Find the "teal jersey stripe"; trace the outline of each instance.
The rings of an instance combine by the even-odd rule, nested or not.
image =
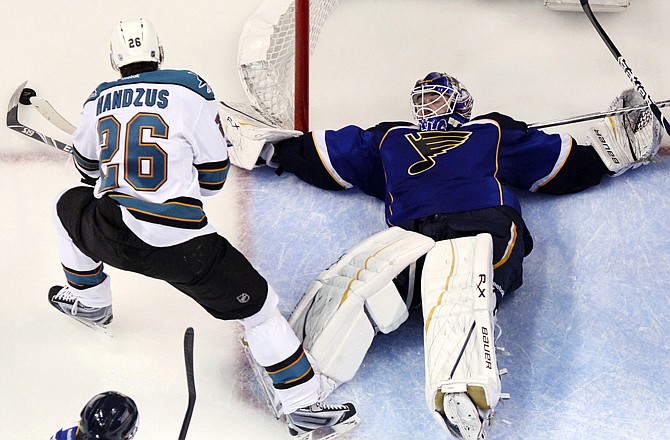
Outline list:
[[[191,229],[199,229],[207,224],[207,220],[201,202],[195,199],[189,198],[185,198],[178,200],[167,201],[163,203],[156,203],[148,202],[131,196],[115,193],[108,195],[119,204],[127,208],[130,213],[135,217],[141,220],[161,224]]]
[[[313,377],[313,373],[312,366],[303,352],[299,359],[292,364],[282,369],[274,371],[270,371],[266,368],[275,388],[282,389],[289,388],[303,382],[307,379]]]
[[[85,272],[74,270],[63,266],[63,270],[65,274],[68,284],[79,289],[83,289],[96,286],[102,283],[106,279],[106,275],[103,270],[103,266],[102,264],[94,270]]]
[[[198,170],[198,178],[200,186],[207,189],[220,189],[226,181],[230,166],[228,159],[226,161],[208,164],[196,165],[196,169]]]
[[[99,161],[86,158],[78,152],[75,146],[72,153],[75,161],[80,168],[87,171],[99,171]]]

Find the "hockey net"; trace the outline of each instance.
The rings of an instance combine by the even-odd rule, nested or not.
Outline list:
[[[296,43],[311,55],[316,45],[322,26],[329,15],[338,4],[340,0],[313,0],[309,1],[279,0],[265,0],[245,24],[240,39],[238,53],[238,68],[243,87],[252,107],[273,125],[284,128],[294,128],[306,130],[306,121],[295,121],[295,109],[296,93],[308,93],[308,81],[301,75],[295,72],[308,68],[308,56],[296,63]],[[309,36],[296,35],[296,24],[303,17],[309,17]],[[302,109],[303,113],[308,109]]]
[[[271,125],[282,128],[306,131],[308,127],[308,76],[309,56],[313,53],[323,25],[330,14],[338,5],[341,0],[265,0],[246,22],[241,34],[238,50],[238,68],[244,91],[252,108]],[[629,0],[590,0],[593,11],[612,11],[625,9],[629,4]],[[544,0],[544,5],[552,9],[567,10],[581,10],[579,0]],[[296,33],[297,23],[303,23],[302,18],[308,18],[309,28],[308,34]]]

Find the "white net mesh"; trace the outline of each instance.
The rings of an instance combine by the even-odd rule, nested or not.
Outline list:
[[[635,162],[647,162],[651,160],[658,150],[661,142],[662,134],[661,124],[653,115],[650,109],[647,108],[643,110],[628,112],[615,117],[615,126],[619,127],[624,133],[626,137]],[[621,93],[612,103],[609,108],[611,110],[618,110],[624,108],[640,106],[646,104],[640,94],[633,89],[628,89]]]
[[[243,87],[253,107],[274,125],[285,128],[293,128],[294,118],[295,29],[295,4],[293,0],[266,0],[246,23],[240,39],[238,58],[239,71]],[[310,56],[315,47],[322,27],[329,14],[338,4],[340,0],[311,0],[310,5],[310,33],[309,50]]]

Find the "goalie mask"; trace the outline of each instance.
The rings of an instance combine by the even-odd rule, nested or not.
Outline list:
[[[81,419],[79,424],[78,437],[84,440],[133,440],[138,427],[139,414],[135,402],[129,397],[117,392],[109,391],[95,396],[86,404],[81,413]]]
[[[154,27],[148,20],[142,18],[132,21],[121,21],[113,29],[110,39],[110,61],[113,68],[118,71],[120,68],[133,63],[142,62],[156,62],[159,66],[163,60],[163,50]]]
[[[445,73],[431,72],[422,79],[417,81],[411,94],[411,99],[414,116],[418,123],[421,131],[440,130],[446,130],[457,127],[470,120],[474,100],[463,84],[453,77]]]

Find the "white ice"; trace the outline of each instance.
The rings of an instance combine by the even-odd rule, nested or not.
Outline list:
[[[656,162],[577,195],[561,197],[522,195],[524,214],[536,243],[525,263],[525,284],[502,305],[498,319],[503,332],[498,342],[509,352],[498,361],[510,373],[503,377],[503,390],[513,397],[499,406],[491,438],[512,440],[559,439],[666,439],[670,430],[670,302],[668,294],[670,185],[668,156],[661,155]],[[188,439],[288,439],[285,423],[275,420],[265,406],[237,341],[238,325],[214,320],[193,302],[166,284],[109,268],[115,292],[113,338],[99,334],[58,314],[45,300],[49,286],[64,282],[50,219],[53,198],[79,181],[67,155],[4,128],[0,133],[0,183],[5,213],[1,218],[0,287],[0,439],[48,439],[59,427],[77,419],[83,404],[97,392],[115,388],[134,397],[141,411],[138,440],[177,438],[187,402],[182,346],[184,328],[195,327],[195,374],[198,396]],[[409,120],[408,93],[415,80],[431,70],[446,70],[464,82],[475,97],[475,114],[497,110],[530,123],[604,110],[613,97],[631,84],[583,14],[547,10],[540,0],[344,0],[325,25],[313,61],[311,77],[311,128],[337,128],[350,123],[367,127],[383,120]],[[27,2],[5,2],[1,22],[0,102],[7,102],[16,87],[24,80],[76,124],[82,102],[99,82],[116,78],[108,63],[108,34],[117,19],[145,16],[155,23],[165,47],[167,68],[190,68],[208,80],[221,100],[244,100],[236,69],[238,37],[244,23],[261,1],[67,1],[34,0]],[[351,246],[384,227],[381,204],[357,192],[329,193],[307,186],[291,176],[276,177],[269,169],[246,173],[234,169],[223,193],[204,202],[211,222],[251,259],[282,296],[281,310],[288,314],[314,276]],[[332,400],[352,400],[364,422],[348,439],[385,440],[448,438],[428,413],[424,402],[421,321],[416,315],[394,333],[378,336],[357,377],[337,391]],[[670,1],[633,0],[626,12],[599,15],[600,22],[655,100],[670,97],[669,71]],[[46,133],[67,138],[24,108],[21,119]],[[582,140],[588,124],[560,127]]]

